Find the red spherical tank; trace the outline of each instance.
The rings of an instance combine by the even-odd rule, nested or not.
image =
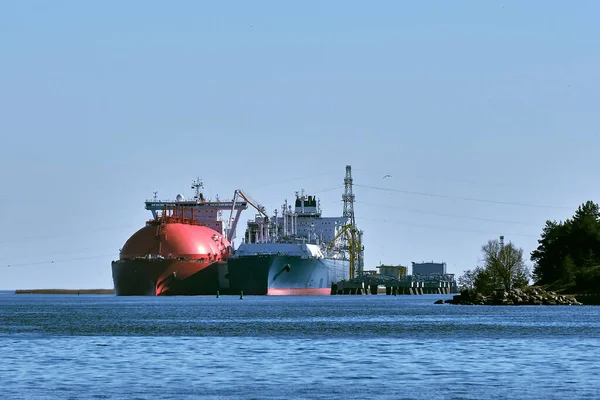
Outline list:
[[[140,229],[127,240],[120,253],[120,260],[132,259],[138,257],[155,256],[159,255],[165,257],[182,257],[192,260],[204,259],[210,261],[226,260],[229,254],[230,244],[228,240],[216,231],[205,226],[182,223],[168,223],[164,224],[150,224]]]

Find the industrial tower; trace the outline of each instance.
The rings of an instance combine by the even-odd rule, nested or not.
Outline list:
[[[351,225],[355,227],[354,203],[355,197],[353,193],[353,181],[351,171],[351,166],[347,164],[346,169],[346,175],[344,181],[345,191],[342,197],[344,205],[343,210],[343,217],[348,217]]]
[[[354,210],[354,205],[355,197],[353,193],[353,182],[351,170],[351,165],[346,165],[346,173],[344,181],[345,190],[342,196],[343,204],[344,202],[343,213],[343,217],[347,217],[349,221],[351,236],[352,240],[349,240],[348,247],[349,251],[354,252],[356,261],[356,272],[359,278],[363,275],[364,267],[364,246],[362,245],[363,241],[363,231],[359,231],[356,225]]]

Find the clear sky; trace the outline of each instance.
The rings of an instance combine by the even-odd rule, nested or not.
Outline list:
[[[566,219],[586,200],[600,201],[598,154],[600,146],[600,1],[295,1],[176,1],[0,1],[0,219],[0,289],[37,288],[112,288],[110,263],[122,245],[149,217],[142,204],[157,189],[160,197],[191,196],[190,182],[203,177],[208,197],[230,198],[238,187],[272,210],[300,189],[319,194],[325,215],[340,215],[345,164],[353,165],[357,222],[364,231],[366,267],[370,270],[380,263],[409,265],[411,261],[446,261],[450,272],[459,274],[479,263],[481,244],[500,235],[522,247],[529,258],[546,219]],[[253,212],[245,211],[240,228]]]

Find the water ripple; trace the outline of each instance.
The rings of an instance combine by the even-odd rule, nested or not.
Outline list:
[[[293,399],[368,397],[396,399],[559,399],[600,398],[600,379],[595,372],[600,354],[600,307],[468,307],[431,304],[441,296],[340,296],[309,298],[236,297],[120,298],[109,296],[22,296],[0,296],[0,350],[4,356],[0,368],[0,385],[3,389],[3,398],[54,399],[82,398],[107,399],[190,399],[194,398]]]

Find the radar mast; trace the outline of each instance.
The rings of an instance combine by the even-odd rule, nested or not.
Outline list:
[[[198,178],[192,183],[191,188],[195,190],[194,199],[198,202],[204,202],[205,199],[203,194],[200,189],[203,189],[203,184],[202,179]]]

